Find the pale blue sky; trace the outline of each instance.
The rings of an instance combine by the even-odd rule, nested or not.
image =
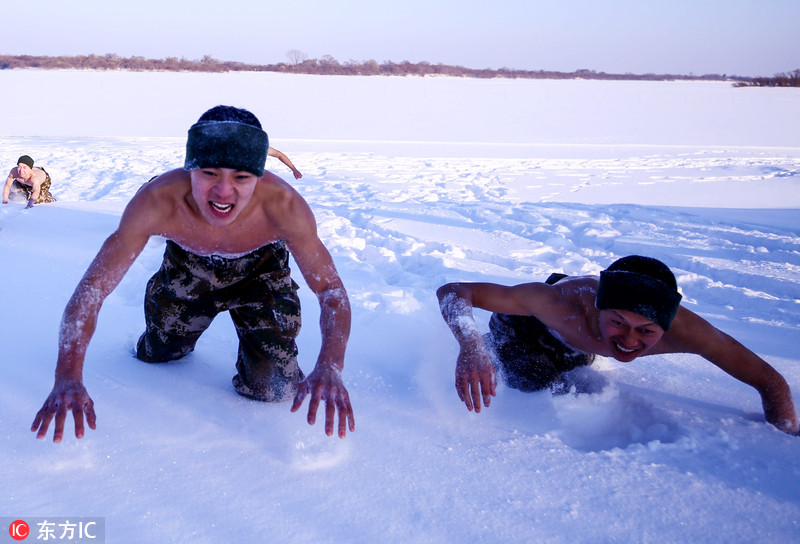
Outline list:
[[[281,3],[255,0],[29,0],[5,6],[2,11],[5,31],[0,38],[0,54],[62,55],[115,53],[124,56],[200,58],[207,54],[219,59],[265,64],[287,61],[287,50],[298,49],[314,59],[330,54],[342,63],[350,60],[403,61],[457,64],[474,68],[510,68],[570,71],[584,69],[620,73],[649,73],[766,75],[800,69],[800,0],[499,0],[479,2],[472,0],[287,0]]]

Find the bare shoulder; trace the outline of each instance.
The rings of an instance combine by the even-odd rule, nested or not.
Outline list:
[[[568,276],[556,282],[553,286],[560,294],[563,299],[590,299],[593,301],[596,295],[599,282],[599,278],[595,276],[586,275],[588,276]]]
[[[540,284],[549,288],[549,295],[545,298],[540,298],[540,305],[535,313],[539,319],[549,326],[558,329],[562,322],[579,317],[586,319],[596,311],[594,304],[598,283],[598,278],[594,276],[571,276],[560,280],[553,285]]]
[[[151,203],[156,200],[161,201],[182,200],[191,190],[191,179],[189,173],[183,169],[174,169],[153,178],[141,186],[131,201],[147,201]]]
[[[575,277],[562,280],[553,285],[542,282],[523,283],[508,287],[496,284],[485,283],[467,284],[474,305],[483,309],[494,312],[518,315],[530,315],[535,316],[547,324],[556,324],[572,316],[586,313],[585,306],[593,306],[594,294],[596,290],[597,280],[590,277]]]
[[[549,290],[549,298],[548,302],[550,306],[562,307],[566,312],[573,313],[584,313],[587,307],[594,308],[594,303],[598,285],[598,278],[595,276],[569,276],[558,281],[554,285],[540,284],[536,285],[545,285]]]
[[[120,224],[121,228],[128,228],[141,229],[158,233],[169,220],[177,215],[178,208],[186,206],[186,198],[191,192],[191,183],[189,173],[182,169],[176,169],[158,176],[143,185],[136,193],[126,207]]]
[[[725,334],[699,315],[681,305],[669,329],[664,335],[652,353],[691,353],[703,355],[715,345],[727,338]]]
[[[265,214],[278,230],[290,232],[299,229],[306,231],[313,226],[313,231],[317,230],[313,213],[309,205],[296,189],[279,177],[267,171],[257,185],[255,196],[259,202]]]
[[[267,171],[257,184],[256,190],[259,197],[272,204],[277,207],[281,207],[295,205],[299,202],[305,203],[305,201],[295,188],[278,176],[271,172]]]

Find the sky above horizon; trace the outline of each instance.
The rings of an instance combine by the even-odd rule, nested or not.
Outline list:
[[[57,56],[113,53],[122,56],[201,58],[207,54],[219,60],[261,64],[287,62],[289,50],[301,51],[311,59],[330,55],[340,62],[373,60],[441,63],[477,68],[571,71],[585,69],[614,73],[767,76],[800,68],[800,33],[795,29],[800,18],[800,0],[504,0],[488,3],[471,0],[406,0],[402,2],[376,2],[372,0],[298,0],[276,4],[251,0],[175,0],[170,2],[150,0],[77,0],[73,2],[41,0],[4,6],[5,31],[0,39],[0,54]]]

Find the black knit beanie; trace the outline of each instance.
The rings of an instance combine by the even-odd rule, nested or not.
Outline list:
[[[259,177],[264,175],[269,143],[268,137],[255,115],[246,110],[227,106],[217,106],[204,113],[197,122],[189,129],[186,149],[185,170],[192,170],[206,168],[229,168],[239,171],[249,172]]]
[[[31,168],[33,168],[34,162],[34,161],[31,157],[27,155],[20,156],[16,164],[25,164]]]
[[[657,259],[635,255],[631,255],[620,259],[611,264],[608,268],[600,273],[600,280],[596,297],[596,307],[601,310],[608,309],[626,310],[651,319],[665,331],[669,330],[672,321],[678,310],[682,297],[678,290],[674,275],[666,265]]]

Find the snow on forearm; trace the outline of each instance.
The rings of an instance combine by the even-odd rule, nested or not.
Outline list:
[[[98,313],[104,297],[100,288],[87,285],[83,279],[69,301],[62,317],[59,335],[59,359],[70,360],[77,359],[82,360],[95,327]]]
[[[318,294],[321,311],[320,318],[320,326],[322,341],[319,362],[326,361],[339,370],[343,367],[344,354],[349,337],[351,322],[351,316],[349,300],[344,286],[338,285],[326,289]]]
[[[472,306],[463,298],[453,292],[449,292],[443,296],[440,302],[440,306],[444,319],[453,332],[458,341],[473,339],[476,337],[480,337],[480,333],[475,322],[472,312]]]

